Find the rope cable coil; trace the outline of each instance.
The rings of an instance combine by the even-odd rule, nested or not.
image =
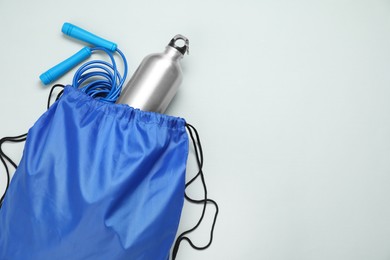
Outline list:
[[[111,63],[101,60],[95,60],[89,61],[80,66],[76,72],[73,78],[72,86],[79,89],[94,98],[96,98],[104,102],[113,103],[118,99],[127,76],[128,67],[126,58],[122,51],[116,48],[116,51],[122,59],[124,68],[123,76],[119,73],[116,62],[114,57],[114,53],[107,49],[102,47],[94,47],[90,49],[92,53],[103,52],[110,58]]]

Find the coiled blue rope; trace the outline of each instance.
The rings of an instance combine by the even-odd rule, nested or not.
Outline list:
[[[108,103],[115,103],[120,94],[127,75],[128,68],[126,59],[123,53],[118,48],[116,51],[122,59],[124,66],[123,76],[119,73],[116,62],[114,58],[114,53],[105,48],[99,47],[90,48],[92,53],[100,51],[108,55],[111,61],[111,63],[101,60],[94,60],[84,63],[76,72],[73,78],[72,86],[79,89],[92,97]]]

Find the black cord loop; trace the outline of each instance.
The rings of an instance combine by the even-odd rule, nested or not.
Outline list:
[[[178,236],[175,242],[172,252],[172,260],[176,259],[179,248],[182,241],[187,241],[191,247],[197,250],[203,250],[208,248],[212,244],[215,226],[217,218],[219,212],[219,208],[217,202],[209,198],[208,197],[207,187],[203,171],[203,151],[200,139],[198,132],[195,127],[187,123],[186,127],[192,141],[193,146],[195,151],[195,155],[198,168],[199,169],[197,173],[191,180],[186,183],[185,188],[188,188],[196,179],[200,178],[203,187],[204,193],[204,198],[199,200],[194,199],[190,197],[185,193],[185,197],[190,203],[197,204],[202,204],[203,206],[201,215],[197,223],[191,228],[185,231]],[[210,238],[207,244],[203,246],[199,246],[195,245],[192,241],[187,235],[189,234],[198,228],[202,222],[205,216],[206,209],[208,204],[212,204],[215,208],[215,212],[212,225],[210,233]]]
[[[0,207],[2,206],[5,195],[9,187],[10,181],[10,173],[9,169],[7,165],[7,162],[11,164],[15,169],[17,168],[17,164],[8,156],[3,152],[3,148],[2,145],[6,142],[11,142],[15,143],[22,142],[26,140],[27,134],[22,134],[22,135],[10,137],[5,137],[1,139],[0,140],[0,159],[4,166],[6,173],[6,187],[4,192],[0,199]]]

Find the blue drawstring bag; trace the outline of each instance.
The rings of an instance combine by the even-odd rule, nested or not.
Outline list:
[[[106,259],[147,260],[166,260],[176,235],[184,199],[186,161],[188,153],[188,141],[185,119],[134,109],[126,105],[110,104],[94,99],[74,87],[66,87],[61,98],[44,113],[29,131],[22,159],[12,180],[0,210],[0,260],[7,260],[69,260]]]

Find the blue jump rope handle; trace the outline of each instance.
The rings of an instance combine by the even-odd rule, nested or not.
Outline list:
[[[51,83],[69,71],[78,64],[90,57],[92,52],[90,48],[89,47],[85,47],[69,58],[58,64],[44,73],[40,75],[40,78],[42,82],[46,85]]]
[[[64,23],[62,28],[62,32],[67,35],[74,38],[88,43],[94,46],[96,46],[103,47],[112,51],[112,52],[116,51],[117,47],[117,44],[110,41],[104,39],[91,33],[72,24],[68,23]]]

